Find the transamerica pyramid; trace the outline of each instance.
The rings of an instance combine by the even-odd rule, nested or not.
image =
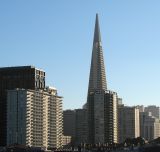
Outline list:
[[[88,91],[87,102],[87,114],[88,126],[87,130],[88,134],[88,143],[92,144],[103,143],[117,143],[117,138],[118,134],[117,127],[117,103],[118,97],[116,92],[109,91],[107,87],[106,77],[105,70],[103,55],[103,51],[101,41],[101,37],[99,23],[98,14],[96,14],[96,18],[94,35],[93,44],[91,63],[89,81]]]
[[[107,90],[106,77],[105,73],[105,69],[103,55],[103,51],[101,41],[101,36],[100,32],[99,23],[98,14],[96,14],[95,30],[94,33],[93,47],[92,54],[91,64],[90,73],[89,83],[88,90],[88,94],[90,91],[99,90]]]

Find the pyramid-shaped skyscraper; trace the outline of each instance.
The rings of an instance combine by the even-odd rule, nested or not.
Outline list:
[[[96,14],[96,18],[94,35],[93,44],[92,57],[91,61],[90,74],[88,90],[87,104],[88,116],[88,143],[94,144],[97,143],[117,143],[118,134],[117,127],[117,103],[118,97],[116,92],[109,91],[107,88],[106,76],[105,69],[101,39],[100,29],[99,24],[98,14]]]
[[[91,63],[90,75],[89,84],[89,91],[96,90],[94,89],[99,90],[106,90],[107,88],[106,80],[105,69],[103,56],[103,52],[101,42],[101,38],[99,25],[98,14],[96,14],[96,19],[95,28],[93,44],[92,58]]]

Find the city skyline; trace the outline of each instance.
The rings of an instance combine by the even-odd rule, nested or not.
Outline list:
[[[94,2],[90,10],[88,11],[91,1],[74,2],[70,0],[70,2],[51,2],[33,1],[23,2],[17,1],[8,3],[6,2],[0,2],[0,17],[1,21],[0,30],[0,41],[2,42],[0,46],[1,57],[0,64],[1,67],[14,66],[33,65],[44,70],[47,74],[47,84],[56,87],[59,91],[59,95],[64,96],[64,109],[72,109],[81,107],[82,105],[86,103],[90,63],[90,55],[91,57],[95,13],[99,14],[100,21],[105,62],[107,66],[106,72],[109,88],[118,92],[119,96],[123,98],[123,103],[130,105],[135,105],[140,104],[149,105],[154,104],[160,107],[159,100],[160,96],[158,93],[160,86],[158,82],[160,74],[158,70],[160,50],[159,40],[160,31],[159,27],[160,23],[156,15],[160,12],[159,8],[160,2],[154,1],[156,3],[141,1],[128,2],[124,0],[120,2]],[[81,9],[85,8],[83,13]],[[61,12],[57,13],[60,8]],[[84,8],[82,4],[86,4]]]

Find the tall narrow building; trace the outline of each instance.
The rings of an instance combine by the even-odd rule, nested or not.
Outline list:
[[[132,107],[124,106],[123,104],[119,104],[118,107],[118,128],[119,136],[118,134],[119,142],[119,143],[123,143],[127,138],[136,138],[140,136],[140,126],[139,115],[140,117],[139,113],[139,109],[136,107]]]
[[[11,90],[16,88],[33,89],[44,89],[45,87],[45,72],[36,68],[33,66],[19,66],[17,67],[6,67],[0,68],[0,146],[6,146],[7,142],[7,90]]]
[[[106,79],[104,62],[103,55],[103,51],[101,41],[101,37],[99,23],[98,14],[96,14],[95,30],[94,33],[93,46],[91,64],[88,91],[87,103],[88,115],[88,142],[93,144],[96,143],[116,143],[117,141],[117,100],[118,98],[117,93],[107,90],[107,86]]]

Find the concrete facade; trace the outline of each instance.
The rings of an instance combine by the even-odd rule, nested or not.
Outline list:
[[[71,141],[72,137],[70,136],[63,136],[63,146],[70,145],[71,143]]]
[[[7,142],[7,91],[5,90],[11,90],[16,88],[33,89],[44,89],[45,87],[45,72],[36,68],[33,66],[19,66],[17,67],[6,67],[0,68],[0,121],[1,119],[0,128],[0,146],[6,146]]]
[[[72,144],[78,145],[82,143],[87,143],[87,138],[88,132],[87,127],[88,129],[87,116],[87,109],[76,109],[74,110],[67,110],[63,111],[63,115],[64,133],[65,136],[70,136],[72,140],[71,141]]]
[[[107,143],[118,143],[118,96],[116,92],[110,91],[109,90],[105,92],[105,97],[104,110],[105,108],[104,113],[104,119],[105,121],[104,120],[105,132],[105,138],[104,142]]]
[[[151,112],[147,113],[149,112],[141,112],[140,115],[140,127],[141,137],[142,137],[147,140],[149,141],[157,138],[160,137],[160,120],[157,118],[151,115],[153,114]]]
[[[10,90],[8,91],[7,108],[7,145],[14,144],[14,143],[23,144],[28,146],[43,147],[48,148],[61,147],[62,145],[63,123],[62,116],[62,99],[61,97],[57,95],[57,90],[53,88],[48,88],[44,90],[38,90],[20,89]]]
[[[72,143],[76,142],[75,141],[75,136],[76,132],[75,134],[76,130],[75,132],[76,126],[76,114],[75,110],[64,110],[63,113],[63,132],[64,136],[71,136],[72,140]]]
[[[76,118],[75,129],[75,143],[76,145],[80,145],[82,143],[87,143],[88,128],[87,119],[87,110],[85,109],[77,109],[75,110],[76,114]]]
[[[145,111],[145,107],[142,105],[138,105],[135,107],[139,109],[139,112],[144,112]]]
[[[150,106],[145,107],[145,112],[151,112],[153,114],[151,115],[157,118],[160,119],[160,107],[158,107],[154,105],[150,105]]]
[[[122,104],[120,105],[118,105],[118,125],[119,133],[118,137],[119,139],[119,143],[120,143],[124,142],[126,138],[136,138],[140,136],[140,126],[139,113],[139,109],[135,107],[129,107],[125,106]]]

